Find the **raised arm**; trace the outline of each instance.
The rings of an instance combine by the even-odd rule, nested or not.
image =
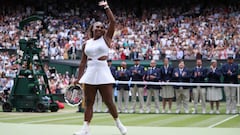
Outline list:
[[[107,2],[108,1],[101,1],[100,3],[99,1],[99,6],[102,6],[105,10],[109,21],[109,25],[105,35],[105,41],[106,39],[108,43],[110,46],[109,42],[110,43],[114,33],[115,29],[115,25],[116,23],[115,18]]]

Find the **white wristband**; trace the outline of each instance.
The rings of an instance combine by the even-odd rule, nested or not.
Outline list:
[[[107,4],[104,8],[104,9],[108,9],[109,7]]]

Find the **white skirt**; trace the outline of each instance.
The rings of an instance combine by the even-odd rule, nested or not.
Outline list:
[[[115,80],[112,75],[109,67],[108,66],[107,61],[95,60],[91,60],[87,62],[87,68],[85,72],[79,82],[81,84],[90,84],[95,85],[106,84],[110,84],[115,83]]]
[[[207,88],[207,100],[212,101],[218,101],[222,99],[223,97],[222,93],[222,89],[220,88],[211,87]]]
[[[162,89],[160,91],[160,96],[163,98],[173,98],[174,96],[174,91],[173,86],[162,86]]]

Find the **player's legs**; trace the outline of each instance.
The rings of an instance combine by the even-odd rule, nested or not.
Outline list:
[[[90,122],[92,118],[93,112],[93,105],[94,103],[97,90],[97,88],[95,86],[91,85],[85,84],[85,92],[84,90],[85,98],[85,107],[84,120]]]
[[[85,107],[84,118],[84,122],[81,130],[73,134],[76,135],[89,135],[90,133],[89,124],[92,118],[93,114],[93,106],[95,98],[97,91],[97,87],[93,85],[91,85],[85,84],[85,92],[84,90],[85,98]]]
[[[122,135],[125,135],[127,133],[127,129],[125,127],[121,122],[118,117],[118,115],[117,110],[112,98],[112,84],[105,84],[103,85],[99,85],[99,90],[102,96],[104,102],[108,108],[110,113],[114,119],[117,127],[118,127]]]
[[[100,85],[98,86],[100,94],[102,95],[103,102],[105,103],[109,110],[109,111],[113,118],[117,118],[118,117],[117,110],[112,98],[112,91],[113,93],[112,88],[112,84],[103,84],[105,85]]]

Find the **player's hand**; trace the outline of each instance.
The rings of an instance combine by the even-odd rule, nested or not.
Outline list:
[[[79,84],[79,79],[77,79],[72,83],[75,85]]]
[[[108,4],[106,0],[101,1],[99,2],[99,6],[105,7],[109,5]]]

